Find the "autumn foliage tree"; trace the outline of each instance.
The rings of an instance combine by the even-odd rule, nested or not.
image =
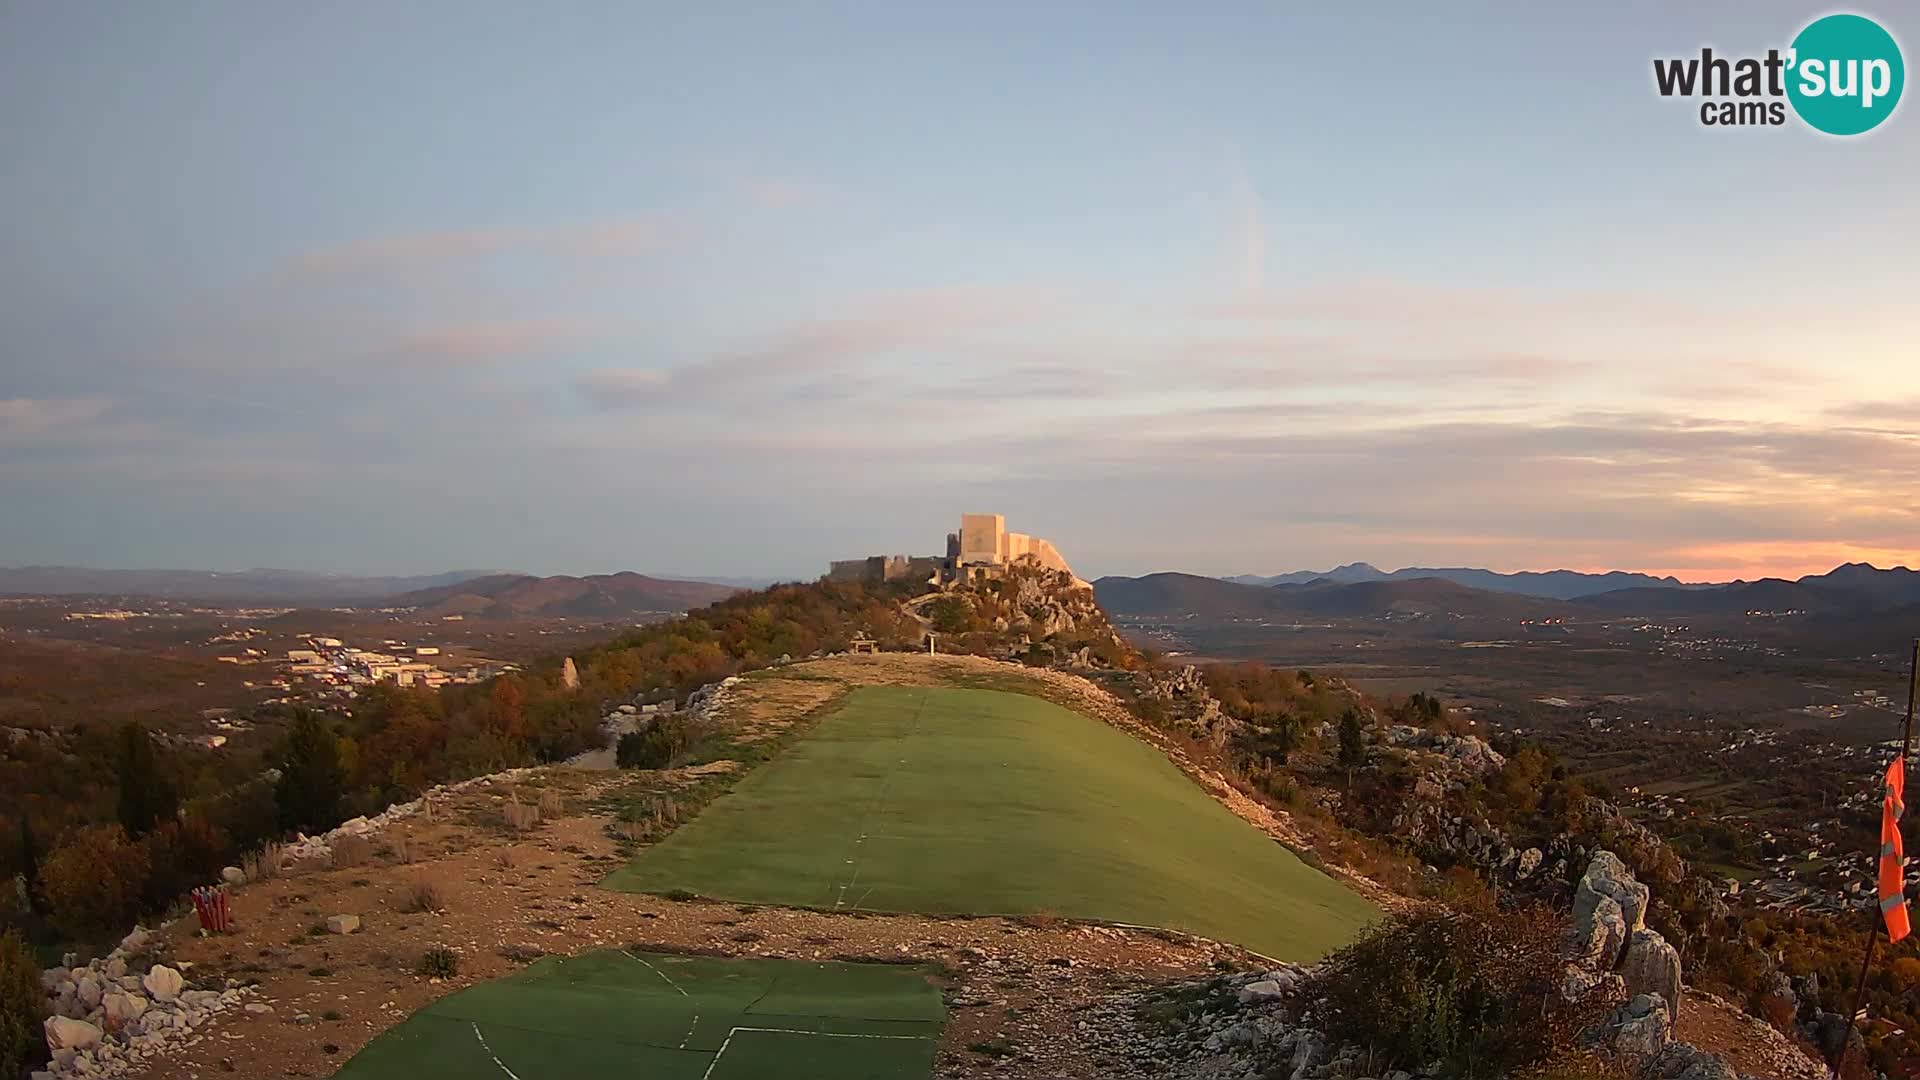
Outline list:
[[[85,827],[75,831],[42,862],[40,887],[55,925],[78,938],[118,931],[138,916],[150,867],[147,848],[130,840],[122,826],[115,824]]]

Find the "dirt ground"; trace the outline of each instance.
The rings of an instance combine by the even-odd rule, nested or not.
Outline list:
[[[1053,921],[832,914],[613,893],[595,888],[600,877],[625,861],[609,831],[613,816],[594,807],[596,797],[623,780],[618,774],[555,768],[544,774],[544,789],[563,793],[564,815],[517,834],[504,821],[509,783],[477,788],[442,801],[430,821],[415,820],[376,841],[365,862],[350,866],[310,865],[234,891],[235,932],[204,938],[180,922],[164,931],[175,958],[191,963],[190,979],[254,979],[271,1014],[222,1014],[193,1045],[177,1047],[130,1076],[327,1076],[375,1035],[442,995],[513,972],[542,953],[568,954],[604,947],[701,950],[725,955],[931,963],[953,1009],[937,1063],[941,1077],[1000,1076],[1023,1064],[1049,1075],[1099,1075],[1095,1062],[1078,1060],[1073,1010],[1121,989],[1198,975],[1241,952],[1197,939]],[[458,974],[444,981],[413,974],[420,955],[430,947],[447,947],[459,957]],[[361,916],[359,933],[326,934],[324,920],[335,913]],[[422,882],[437,891],[437,910],[419,911],[412,894]],[[535,802],[539,789],[522,782],[517,789],[522,802]]]

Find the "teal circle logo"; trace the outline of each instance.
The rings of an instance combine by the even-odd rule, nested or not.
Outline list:
[[[1834,14],[1818,19],[1802,29],[1792,42],[1787,93],[1795,112],[1810,126],[1829,135],[1848,136],[1865,133],[1882,123],[1897,107],[1904,85],[1904,64],[1900,50],[1892,35],[1873,20],[1855,14]]]

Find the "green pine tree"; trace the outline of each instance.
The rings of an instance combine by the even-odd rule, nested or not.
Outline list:
[[[20,859],[21,873],[26,886],[26,899],[30,910],[36,914],[43,913],[38,884],[41,854],[32,828],[30,814],[23,813],[20,820]]]
[[[341,820],[340,805],[346,782],[346,773],[341,757],[339,740],[317,714],[303,710],[296,717],[290,731],[275,794],[282,828],[317,833],[332,828]]]
[[[116,770],[119,783],[119,820],[129,836],[137,838],[152,830],[156,824],[176,818],[180,807],[177,791],[162,769],[149,734],[138,722],[129,722],[120,730]]]

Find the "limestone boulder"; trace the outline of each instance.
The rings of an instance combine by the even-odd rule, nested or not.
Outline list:
[[[90,1023],[69,1017],[53,1016],[45,1019],[43,1027],[48,1048],[53,1051],[81,1052],[96,1046],[100,1041],[103,1034],[100,1028]]]
[[[1235,994],[1239,1003],[1244,1005],[1259,1004],[1281,1000],[1287,991],[1278,982],[1268,979],[1262,979],[1243,986]]]
[[[1595,852],[1575,891],[1574,918],[1576,926],[1593,911],[1601,898],[1610,898],[1617,904],[1630,934],[1644,927],[1651,891],[1636,879],[1632,872],[1614,853],[1603,849]]]
[[[1652,1062],[1664,1052],[1672,1038],[1673,1020],[1664,1000],[1655,995],[1640,994],[1620,1009],[1609,1022],[1607,1044],[1615,1054],[1634,1064]]]
[[[105,996],[102,1003],[107,1029],[117,1031],[138,1019],[150,1006],[145,997],[118,988]]]
[[[1527,879],[1537,872],[1544,857],[1544,853],[1538,847],[1531,847],[1519,853],[1516,865],[1516,876],[1523,880]]]
[[[1656,994],[1667,1002],[1671,1014],[1678,1017],[1682,982],[1681,960],[1677,951],[1658,931],[1643,928],[1634,933],[1628,943],[1619,971],[1630,994]]]
[[[1577,957],[1601,971],[1611,970],[1616,966],[1629,936],[1628,926],[1620,905],[1610,896],[1596,894],[1590,904],[1576,914],[1573,933],[1574,951]]]
[[[185,982],[179,971],[165,965],[156,965],[142,978],[142,985],[153,1000],[161,1002],[171,1002],[179,996]]]

